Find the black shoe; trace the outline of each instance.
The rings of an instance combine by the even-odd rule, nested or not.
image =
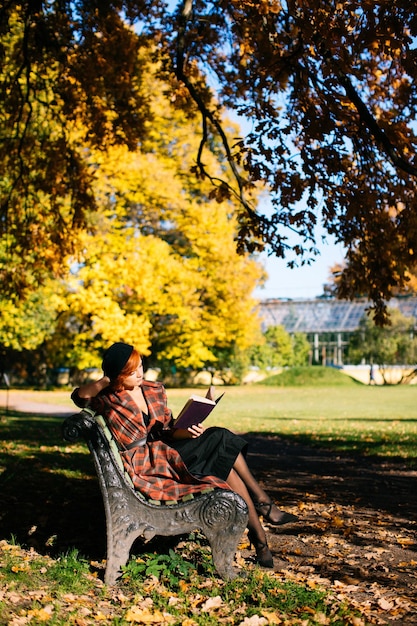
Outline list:
[[[255,503],[255,507],[258,514],[263,516],[264,520],[269,524],[277,526],[296,522],[300,519],[295,515],[285,512],[281,512],[281,517],[277,520],[273,520],[270,516],[271,510],[274,505],[272,501],[268,502],[259,502]]]
[[[272,554],[266,542],[261,542],[250,533],[249,532],[248,536],[251,546],[253,546],[256,552],[255,562],[262,567],[272,569],[274,565]]]

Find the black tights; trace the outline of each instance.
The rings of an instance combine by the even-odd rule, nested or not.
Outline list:
[[[237,458],[232,469],[229,474],[227,481],[232,490],[239,494],[245,501],[248,507],[249,514],[248,521],[248,529],[255,535],[259,542],[266,543],[266,535],[263,527],[260,521],[255,507],[254,502],[269,502],[270,499],[266,493],[261,487],[253,476],[241,452]],[[274,504],[272,508],[276,508]]]

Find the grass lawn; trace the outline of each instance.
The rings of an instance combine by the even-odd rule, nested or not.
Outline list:
[[[417,386],[371,387],[353,383],[347,386],[336,386],[274,387],[262,385],[227,388],[224,396],[205,424],[223,426],[238,432],[267,432],[314,445],[323,445],[338,450],[353,450],[361,453],[408,458],[412,463],[417,457]],[[169,403],[175,415],[189,396],[189,390],[168,390]]]
[[[357,605],[350,605],[347,596],[342,598],[308,579],[287,580],[284,572],[265,572],[249,566],[247,578],[226,584],[216,578],[203,538],[191,537],[173,550],[145,553],[130,561],[125,578],[120,586],[108,590],[100,581],[100,563],[71,550],[71,545],[82,546],[82,535],[98,533],[96,515],[90,513],[96,506],[102,519],[102,506],[88,452],[83,444],[69,446],[61,440],[59,427],[62,417],[0,409],[0,526],[9,530],[0,535],[0,623],[15,624],[88,625],[100,623],[115,626],[151,623],[196,626],[222,623],[233,624],[280,624],[306,626],[318,624],[364,626],[375,622]],[[356,454],[403,458],[411,465],[417,464],[417,386],[369,387],[356,383],[339,373],[342,379],[332,384],[325,380],[282,386],[278,383],[226,388],[224,397],[207,421],[207,425],[220,425],[241,433],[270,433],[292,441]],[[28,402],[62,406],[75,411],[67,392],[10,391],[10,408],[18,396]],[[194,389],[167,389],[169,404],[175,416]],[[14,520],[27,530],[28,546],[21,538],[24,534],[13,537],[13,508],[17,511]],[[67,549],[54,545],[56,535],[66,537]],[[30,547],[29,534],[41,537],[38,546]],[[5,391],[0,391],[0,404],[4,403]],[[71,532],[62,533],[66,524]]]
[[[315,373],[313,379],[304,375],[286,381],[290,386],[276,386],[281,377],[273,377],[270,384],[262,384],[234,387],[218,387],[218,392],[225,391],[224,397],[206,421],[207,426],[216,425],[223,426],[240,433],[259,432],[271,433],[313,445],[322,445],[336,450],[353,451],[369,455],[398,456],[409,459],[413,465],[417,457],[417,385],[387,386],[368,386],[360,384],[338,371],[322,368],[312,368]],[[18,397],[28,402],[52,404],[78,411],[69,398],[70,390],[49,392],[10,390],[8,403],[13,406],[14,398]],[[191,393],[205,393],[205,389],[184,389],[167,389],[168,403],[175,417]],[[0,404],[5,404],[5,390],[0,392]],[[320,377],[316,374],[324,370],[325,374]]]

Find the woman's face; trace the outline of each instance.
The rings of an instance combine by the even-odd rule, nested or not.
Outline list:
[[[127,389],[131,389],[137,387],[141,385],[143,381],[143,364],[141,359],[137,368],[126,376],[123,381],[123,386]]]

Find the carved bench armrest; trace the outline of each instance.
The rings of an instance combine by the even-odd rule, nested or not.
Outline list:
[[[94,412],[90,409],[86,408],[80,412],[70,416],[65,419],[62,425],[62,434],[64,439],[69,442],[74,442],[83,438],[88,440],[91,435],[92,429],[95,423]]]

